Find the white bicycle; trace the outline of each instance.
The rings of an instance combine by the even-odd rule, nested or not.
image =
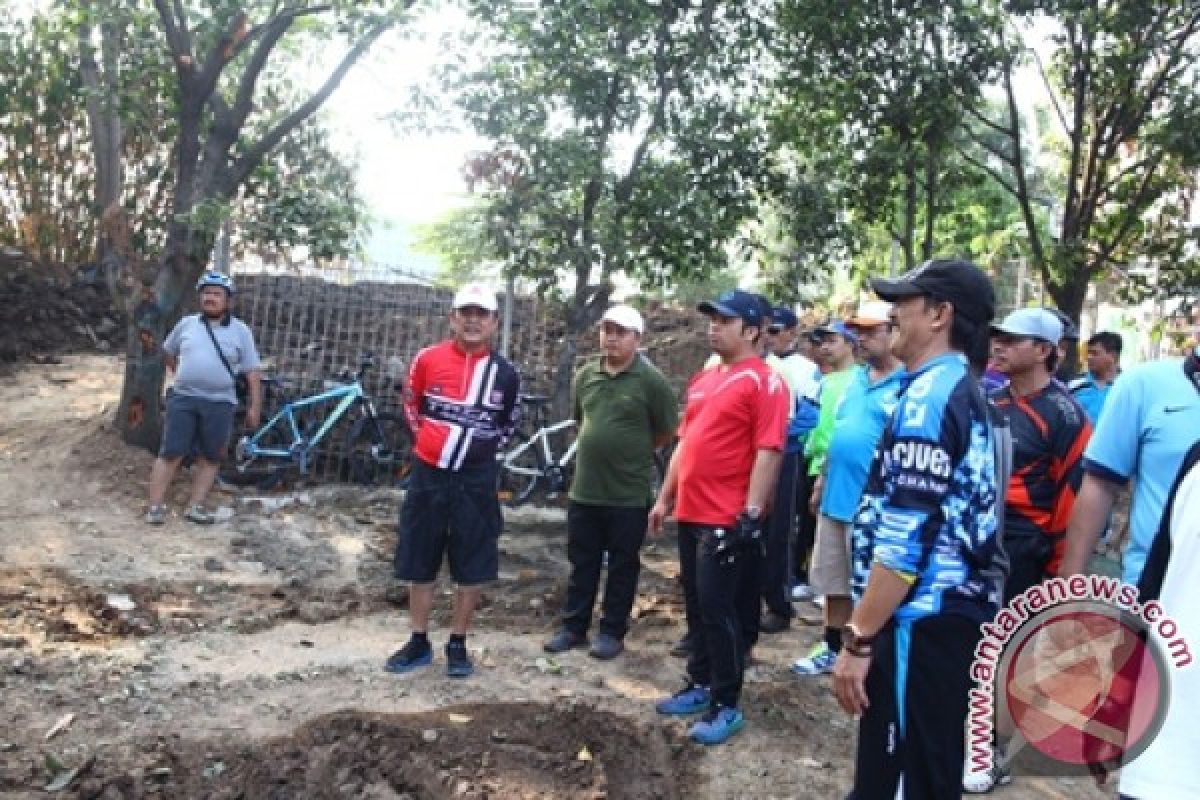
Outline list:
[[[500,466],[498,492],[501,500],[511,506],[518,506],[528,501],[540,490],[548,500],[556,500],[567,491],[573,474],[576,445],[575,434],[576,422],[570,419],[547,425],[545,421],[545,409],[550,402],[547,396],[521,393],[519,400],[526,408],[525,419],[529,421],[533,433],[522,431],[515,434],[508,448],[496,456]]]

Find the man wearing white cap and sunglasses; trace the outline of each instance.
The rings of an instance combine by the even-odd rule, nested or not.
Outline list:
[[[518,374],[513,365],[490,348],[499,320],[496,293],[480,283],[469,283],[456,292],[449,317],[452,338],[418,352],[412,363],[405,391],[404,412],[415,438],[413,467],[400,515],[395,562],[395,577],[411,583],[409,608],[412,633],[409,642],[387,659],[386,670],[399,674],[432,663],[432,649],[427,636],[435,582],[443,560],[448,556],[451,575],[456,584],[451,633],[445,649],[447,675],[466,678],[473,670],[465,639],[473,612],[479,601],[482,585],[498,578],[498,540],[503,521],[496,490],[496,449],[511,435],[517,420]]]
[[[652,494],[655,448],[664,445],[674,433],[677,417],[677,402],[663,374],[637,352],[645,326],[640,312],[627,305],[613,305],[602,317],[599,333],[601,354],[580,367],[573,379],[572,414],[578,425],[575,477],[569,491],[567,554],[571,566],[560,630],[544,644],[545,651],[557,653],[588,644],[588,634],[606,553],[608,558],[601,617],[588,654],[603,661],[621,654],[640,573],[640,549],[645,537]]]

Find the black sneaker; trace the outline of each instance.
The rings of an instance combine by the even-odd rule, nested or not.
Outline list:
[[[542,645],[545,652],[552,653],[560,653],[574,648],[586,646],[588,643],[587,637],[565,629],[559,631]]]
[[[446,673],[449,677],[464,678],[470,676],[473,672],[473,666],[464,641],[452,639],[447,642],[445,649],[445,654],[447,662]]]
[[[432,650],[428,641],[411,638],[404,646],[389,657],[385,665],[385,670],[392,673],[404,673],[431,664],[432,660]]]

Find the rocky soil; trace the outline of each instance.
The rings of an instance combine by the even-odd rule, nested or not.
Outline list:
[[[220,521],[205,529],[174,517],[161,529],[140,522],[150,454],[125,447],[108,425],[123,370],[114,356],[68,355],[57,363],[22,366],[0,388],[0,598],[0,798],[60,796],[99,798],[841,798],[850,784],[854,723],[836,708],[825,679],[798,681],[786,667],[817,639],[819,611],[806,603],[793,630],[760,643],[745,691],[746,729],[726,747],[708,750],[685,740],[685,723],[656,717],[651,700],[679,686],[682,664],[666,652],[683,630],[672,539],[650,541],[628,652],[614,662],[599,662],[578,651],[550,659],[540,651],[560,605],[566,571],[562,512],[519,510],[508,515],[500,581],[490,589],[469,642],[478,667],[475,677],[459,682],[444,676],[440,654],[447,623],[448,585],[433,627],[434,667],[406,676],[387,675],[380,667],[407,634],[405,590],[389,578],[399,492],[332,486],[263,496],[236,489],[214,495]],[[1112,797],[1079,779],[1020,780],[997,796],[1012,799]],[[181,481],[171,502],[178,512],[186,489]]]

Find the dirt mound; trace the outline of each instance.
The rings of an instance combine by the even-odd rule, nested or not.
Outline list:
[[[0,258],[0,369],[14,362],[49,360],[63,352],[108,351],[118,347],[125,337],[119,314],[114,308],[106,287],[92,276],[72,275],[61,270],[40,269],[17,258]]]
[[[630,723],[628,719],[582,707],[567,710],[533,703],[471,705],[412,715],[345,712],[316,718],[288,736],[257,742],[192,742],[181,739],[161,739],[116,761],[99,754],[90,770],[78,782],[75,796],[111,799],[151,796],[201,798],[370,798],[374,800],[433,798],[518,798],[522,800],[582,798],[678,798],[674,763],[683,746],[656,729]]]

